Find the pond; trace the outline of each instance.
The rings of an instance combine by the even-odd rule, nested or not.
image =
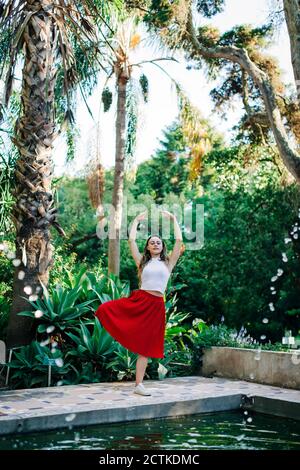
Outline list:
[[[0,437],[0,450],[26,449],[47,450],[60,450],[75,449],[79,450],[136,449],[148,449],[225,450],[300,450],[300,421],[239,410],[235,411],[194,415],[127,422],[79,427],[70,427],[54,431],[49,431]]]

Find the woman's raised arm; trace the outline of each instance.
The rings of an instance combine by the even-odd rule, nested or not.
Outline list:
[[[131,252],[137,266],[139,266],[140,261],[142,257],[142,255],[139,251],[136,241],[137,226],[138,226],[139,221],[144,219],[146,217],[145,213],[141,213],[133,220],[129,235],[128,241]]]
[[[172,270],[176,264],[179,258],[181,253],[182,243],[183,238],[181,229],[175,216],[175,215],[167,211],[162,211],[162,214],[174,221],[174,227],[175,241],[172,252],[171,253],[169,259],[169,269]]]

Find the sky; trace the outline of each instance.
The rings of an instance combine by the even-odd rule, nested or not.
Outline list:
[[[99,145],[99,150],[98,154],[101,162],[106,169],[114,167],[115,149],[115,106],[108,113],[104,113],[101,105],[101,92],[104,81],[103,76],[93,94],[87,100],[88,104],[92,111],[94,120],[90,115],[83,101],[79,96],[76,115],[76,119],[80,135],[77,140],[75,161],[65,166],[66,146],[62,138],[56,139],[54,153],[54,175],[59,176],[63,174],[74,175],[79,175],[84,172],[91,155],[95,155],[97,138]],[[149,96],[148,103],[139,106],[139,124],[135,157],[135,163],[138,164],[151,157],[159,146],[159,142],[167,126],[171,125],[178,115],[177,99],[175,90],[168,76],[151,64],[144,64],[143,71],[149,79]],[[241,114],[241,108],[240,103],[234,103],[231,109],[226,113],[226,120],[214,112],[209,93],[214,85],[213,81],[209,83],[202,70],[187,70],[185,61],[181,59],[180,63],[168,61],[158,62],[170,75],[180,83],[194,105],[198,107],[204,118],[208,118],[218,131],[222,132],[228,144],[231,137],[231,128],[238,121]],[[265,23],[273,4],[272,0],[227,0],[225,11],[204,22],[214,24],[222,33],[238,24],[249,23],[256,27]],[[274,43],[268,52],[277,57],[283,73],[283,82],[288,83],[293,83],[293,74],[290,57],[290,47],[288,34],[284,23],[279,30],[274,39]],[[142,60],[166,56],[145,46],[135,58]],[[115,83],[111,78],[110,89],[114,91]],[[96,131],[98,120],[100,123],[98,137]],[[137,70],[136,78],[141,73]]]

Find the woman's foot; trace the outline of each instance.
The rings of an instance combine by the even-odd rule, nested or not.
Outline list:
[[[145,396],[151,396],[151,393],[148,391],[146,389],[142,383],[138,383],[140,384],[136,384],[134,389],[134,393],[139,394]]]

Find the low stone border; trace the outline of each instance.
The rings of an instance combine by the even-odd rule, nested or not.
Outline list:
[[[151,392],[152,396],[141,396],[133,393],[134,383],[128,382],[97,383],[18,390],[9,390],[0,392],[0,435],[34,432],[96,424],[126,422],[135,420],[173,417],[192,414],[218,412],[247,408],[287,418],[300,419],[300,395],[299,391],[239,381],[217,378],[208,378],[196,376],[168,378],[160,381],[146,380],[145,385]]]
[[[213,347],[205,349],[202,361],[201,375],[206,376],[215,376],[243,380],[258,383],[272,385],[300,390],[300,351],[293,352],[258,350],[228,347]]]

